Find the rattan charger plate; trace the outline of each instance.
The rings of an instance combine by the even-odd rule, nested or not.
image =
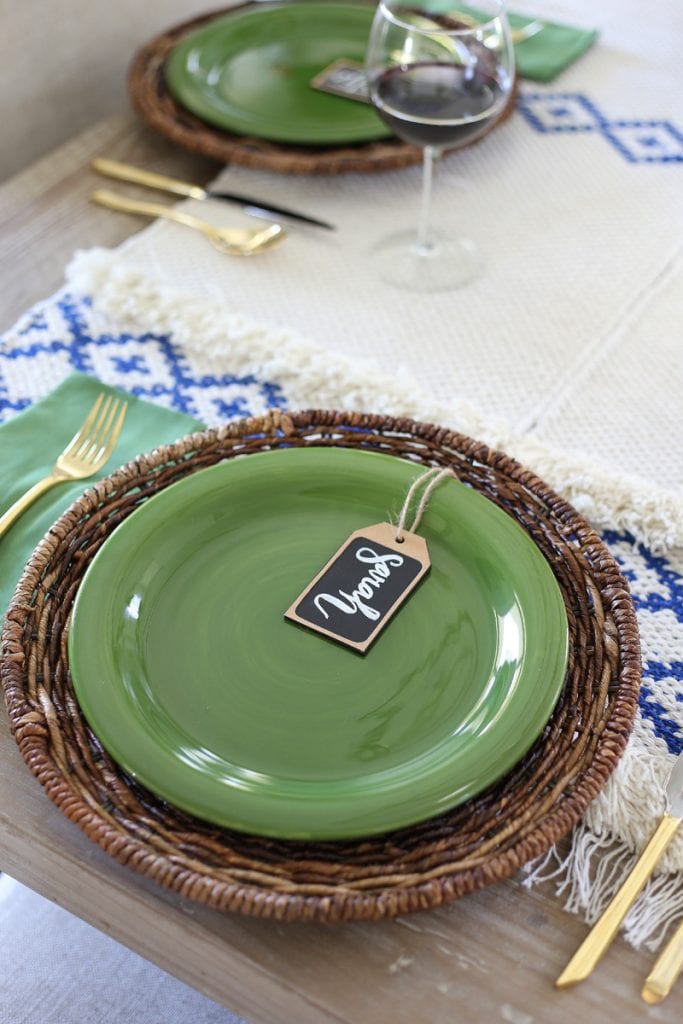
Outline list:
[[[177,25],[152,39],[137,52],[129,68],[128,89],[135,107],[150,127],[181,147],[227,164],[234,164],[284,173],[330,175],[352,172],[384,171],[403,168],[421,162],[423,150],[395,138],[355,145],[333,146],[305,146],[271,142],[254,137],[238,135],[212,126],[194,115],[175,100],[167,88],[164,76],[164,65],[171,51],[184,36],[212,20],[239,9],[264,5],[262,0],[251,3],[215,10]],[[511,114],[516,102],[515,88],[501,117],[469,140],[468,145],[479,141]]]
[[[180,894],[218,909],[283,920],[375,920],[441,905],[511,875],[530,859],[546,851],[576,823],[609,776],[625,746],[636,711],[640,676],[640,653],[635,614],[626,583],[609,551],[584,519],[533,474],[507,456],[469,438],[438,427],[373,415],[307,411],[287,414],[279,412],[195,434],[136,459],[87,491],[57,522],[32,555],[9,607],[2,638],[2,679],[12,730],[25,761],[60,809],[113,858]],[[513,516],[542,550],[555,572],[567,608],[571,649],[567,679],[557,708],[539,740],[513,771],[476,798],[446,814],[393,833],[354,842],[286,842],[223,830],[188,816],[141,788],[105,753],[82,716],[71,686],[66,643],[69,616],[80,581],[98,549],[122,520],[155,493],[191,473],[220,461],[284,446],[368,447],[427,466],[451,466],[459,478]]]

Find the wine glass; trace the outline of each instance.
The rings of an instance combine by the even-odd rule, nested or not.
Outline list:
[[[473,244],[443,231],[439,234],[430,223],[433,165],[445,148],[472,140],[501,115],[508,101],[514,83],[514,58],[509,26],[502,0],[477,0],[474,8],[448,0],[380,0],[371,29],[366,62],[370,98],[379,116],[399,138],[423,148],[423,184],[421,208],[417,233],[402,231],[380,242],[373,254],[380,276],[386,281],[414,291],[440,291],[454,288],[470,279],[480,267]]]

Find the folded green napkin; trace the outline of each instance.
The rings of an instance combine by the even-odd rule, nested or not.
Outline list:
[[[585,52],[597,37],[597,30],[579,28],[560,23],[549,22],[544,19],[508,11],[508,19],[512,30],[518,30],[538,20],[543,27],[534,35],[515,44],[515,61],[518,74],[524,78],[546,82],[553,80],[570,64]],[[435,13],[454,13],[453,0],[429,0],[428,9]],[[456,9],[477,18],[481,18],[482,12],[475,4],[458,4]]]
[[[579,28],[564,24],[549,22],[539,18],[543,26],[541,30],[529,38],[515,44],[515,61],[518,74],[524,78],[545,82],[551,81],[588,49],[597,37],[597,30]],[[509,12],[508,19],[512,30],[520,29],[536,19],[530,17]]]
[[[0,540],[0,617],[4,614],[25,564],[34,548],[52,524],[80,494],[96,481],[141,453],[203,427],[200,422],[187,415],[172,411],[128,395],[124,395],[129,404],[121,435],[109,462],[92,478],[57,485],[38,499]],[[0,427],[0,514],[41,478],[49,473],[57,456],[76,432],[100,392],[122,394],[87,375],[75,374],[68,378],[52,393]]]

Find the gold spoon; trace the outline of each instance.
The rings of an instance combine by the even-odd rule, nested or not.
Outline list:
[[[98,190],[91,194],[91,201],[113,210],[153,217],[161,217],[197,230],[206,236],[218,251],[231,255],[250,256],[269,248],[285,237],[285,232],[281,225],[274,223],[264,228],[252,229],[230,228],[219,228],[193,215],[171,206],[150,202],[131,199],[107,190]]]

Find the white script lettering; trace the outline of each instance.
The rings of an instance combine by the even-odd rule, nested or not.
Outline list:
[[[404,558],[398,553],[379,554],[369,547],[361,547],[356,553],[356,559],[360,562],[373,565],[372,569],[362,578],[350,594],[340,589],[337,596],[325,593],[316,595],[314,602],[317,609],[328,620],[329,615],[323,606],[324,601],[346,614],[355,614],[359,612],[372,621],[376,621],[380,616],[380,612],[366,603],[374,596],[374,590],[378,589],[390,576],[392,567],[397,567],[403,564]]]

